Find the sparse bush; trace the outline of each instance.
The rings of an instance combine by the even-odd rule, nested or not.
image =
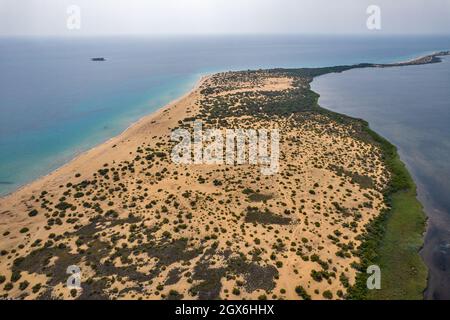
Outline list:
[[[25,227],[21,229],[20,228],[20,233],[24,234],[22,233],[26,233],[30,230],[26,227]]]
[[[307,300],[311,300],[311,297],[302,286],[297,286],[295,289],[296,292],[302,299]]]
[[[30,217],[33,217],[37,215],[38,213],[39,212],[35,209],[34,209],[32,210],[28,213],[29,218]]]
[[[323,295],[324,298],[328,299],[332,299],[333,297],[333,295],[331,291],[329,290],[325,290],[327,291],[324,291],[322,295]]]

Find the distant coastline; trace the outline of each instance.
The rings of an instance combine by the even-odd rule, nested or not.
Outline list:
[[[375,64],[375,66],[380,67],[404,66],[413,65],[419,65],[433,63],[438,63],[442,61],[440,57],[450,55],[450,50],[446,50],[448,51],[439,51],[426,55],[415,58],[408,60],[395,63],[383,64]]]

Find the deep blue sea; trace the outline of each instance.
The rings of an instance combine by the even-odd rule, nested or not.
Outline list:
[[[185,93],[205,74],[220,71],[280,67],[305,67],[328,66],[366,62],[383,63],[401,61],[439,50],[450,50],[450,37],[382,37],[375,35],[370,37],[283,36],[152,37],[144,38],[0,38],[0,194],[5,194],[57,168],[78,154],[116,135],[142,116],[152,112]],[[450,146],[448,96],[450,88],[449,64],[446,60],[446,64],[378,70],[372,69],[351,71],[343,74],[326,76],[318,80],[316,88],[322,95],[321,103],[326,107],[369,120],[373,128],[400,147],[401,154],[420,184],[420,196],[429,199],[436,195],[426,210],[444,212],[443,216],[449,216],[449,203],[444,201],[450,193],[449,183],[445,179],[450,174]],[[435,261],[450,274],[449,260],[442,260],[442,256],[428,259]],[[448,243],[439,241],[441,251],[450,251],[450,239]],[[106,57],[106,62],[91,62],[91,57]],[[450,222],[446,219],[443,224],[449,233]],[[433,237],[433,229],[427,237]],[[437,232],[441,238],[445,232]]]

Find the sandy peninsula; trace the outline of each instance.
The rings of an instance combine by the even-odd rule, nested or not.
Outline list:
[[[319,74],[349,70],[349,66],[336,68],[298,69],[287,70],[281,69],[221,73],[203,78],[191,92],[153,114],[143,118],[118,136],[86,152],[59,169],[0,199],[0,296],[4,298],[49,299],[346,299],[357,281],[367,253],[361,249],[378,218],[393,208],[386,195],[392,193],[393,182],[399,173],[391,168],[385,145],[367,130],[367,123],[325,111],[317,105],[318,95],[311,91],[309,84],[313,77]],[[169,136],[176,127],[190,129],[195,120],[202,120],[205,127],[223,130],[235,128],[275,128],[280,130],[280,171],[273,176],[262,175],[257,165],[174,164],[169,156],[174,143]],[[81,269],[81,289],[67,289],[67,267],[74,265]]]

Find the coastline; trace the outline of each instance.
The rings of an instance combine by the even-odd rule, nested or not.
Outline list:
[[[439,58],[444,62],[442,66],[437,65],[409,70],[375,71],[374,80],[363,81],[373,72],[360,70],[342,77],[338,75],[327,77],[312,86],[316,92],[323,93],[324,97],[321,101],[325,107],[340,113],[367,120],[374,126],[374,130],[386,137],[392,143],[398,147],[402,162],[406,164],[406,169],[413,178],[415,192],[411,191],[411,197],[415,196],[422,206],[421,210],[426,214],[423,228],[416,231],[418,235],[422,229],[422,243],[413,245],[419,253],[428,270],[424,292],[415,297],[426,299],[444,299],[448,294],[448,277],[445,273],[449,253],[445,249],[445,245],[448,241],[448,230],[449,222],[446,198],[435,198],[441,190],[445,190],[446,186],[442,185],[442,189],[436,187],[435,181],[439,181],[439,175],[433,175],[432,172],[438,172],[440,167],[431,159],[428,150],[441,146],[444,151],[444,146],[438,142],[430,144],[430,148],[415,148],[410,143],[409,136],[415,136],[418,144],[435,131],[430,130],[426,127],[413,126],[419,120],[420,110],[430,100],[430,107],[438,109],[433,117],[440,115],[440,119],[446,119],[445,108],[441,103],[447,99],[438,98],[432,102],[432,97],[440,97],[429,93],[439,91],[436,87],[443,88],[443,76],[448,69],[448,56]],[[397,97],[397,92],[392,91],[381,83],[380,98],[376,98],[376,94],[370,91],[381,81],[388,81],[392,79],[388,75],[399,75],[394,79],[402,80],[402,75],[408,75],[415,78],[401,85],[402,89],[398,93],[404,99],[410,96],[414,101],[411,105],[407,103],[392,112],[393,116],[386,125],[383,121],[390,112],[388,108],[390,99]],[[418,93],[409,94],[403,89],[412,86],[419,81],[425,81],[423,95]],[[394,133],[395,127],[390,124],[397,119],[400,127],[411,128],[405,132]],[[404,112],[409,109],[414,111],[416,121],[408,115],[403,119]],[[352,86],[348,84],[358,79],[362,79],[361,85]],[[425,116],[422,121],[426,124],[429,117]],[[380,112],[376,111],[375,105],[380,105]],[[356,89],[355,99],[351,98]],[[363,96],[366,91],[368,96]],[[426,97],[422,99],[418,95]],[[436,157],[436,161],[442,157]],[[418,217],[418,221],[423,220]]]
[[[0,200],[6,198],[40,180],[51,176],[80,157],[118,138],[126,133],[130,129],[144,121],[149,117],[151,117],[163,111],[181,100],[191,94],[202,85],[203,82],[214,75],[215,73],[204,75],[203,74],[190,90],[180,97],[152,112],[143,116],[130,124],[120,133],[88,149],[75,154],[72,158],[55,169],[32,180],[3,195],[0,195]],[[348,66],[336,66],[317,68],[310,68],[313,69],[325,69],[332,68],[347,67],[344,71],[355,68],[368,67],[380,68],[400,66],[416,65],[434,63],[440,63],[439,56],[445,55],[449,55],[450,51],[438,51],[428,54],[419,56],[408,60],[385,64],[367,63],[356,64]]]
[[[359,250],[362,261],[362,265],[355,284],[350,291],[350,299],[361,299],[390,300],[395,299],[422,300],[428,283],[428,270],[419,253],[423,246],[427,228],[427,217],[422,204],[417,197],[417,187],[405,165],[401,160],[395,146],[370,128],[368,122],[361,120],[365,125],[365,129],[382,147],[390,171],[393,176],[393,181],[384,195],[390,206],[388,210],[384,211],[370,223],[364,236],[365,241]],[[380,290],[368,290],[366,284],[369,275],[364,271],[371,265],[379,265],[382,271],[382,286]]]
[[[57,168],[39,177],[20,186],[16,189],[3,195],[0,195],[0,200],[5,199],[24,189],[30,188],[32,184],[36,183],[41,180],[44,180],[51,177],[56,174],[63,169],[69,166],[73,162],[77,161],[80,157],[86,156],[90,153],[95,151],[105,145],[108,145],[115,141],[119,140],[123,136],[130,130],[146,121],[150,121],[155,118],[166,110],[175,105],[195,92],[205,81],[209,79],[213,75],[203,75],[196,82],[192,88],[184,94],[174,100],[152,112],[141,117],[127,126],[122,132],[86,150],[82,151],[75,155],[68,161]]]
[[[431,53],[407,60],[393,63],[381,64],[374,64],[374,66],[379,67],[389,67],[398,66],[419,65],[424,64],[437,63],[441,62],[440,56],[450,55],[450,51],[443,50],[445,51],[436,51]]]
[[[80,163],[87,163],[91,165],[90,161],[94,161],[97,155],[108,153],[114,153],[115,144],[127,144],[127,139],[130,135],[137,134],[149,134],[150,131],[148,126],[152,126],[153,122],[157,124],[162,123],[161,127],[170,128],[167,124],[170,123],[171,116],[165,117],[165,113],[171,109],[178,107],[178,112],[186,112],[186,110],[181,110],[178,104],[182,104],[183,101],[196,94],[197,89],[208,79],[213,75],[209,75],[200,79],[194,88],[183,96],[175,100],[152,113],[141,118],[126,129],[120,134],[99,145],[84,152],[56,170],[24,186],[0,199],[6,201],[17,193],[20,192],[43,190],[46,181],[61,176],[56,182],[60,181],[64,181],[64,177],[73,176],[80,168]],[[415,183],[408,180],[409,174],[403,165],[399,160],[395,147],[385,140],[369,129],[367,122],[366,129],[369,135],[370,135],[385,148],[384,152],[389,155],[388,160],[393,162],[392,173],[406,178],[406,184],[395,185],[385,196],[393,199],[397,193],[407,189],[410,193],[407,201],[411,201],[411,195],[415,193]],[[380,215],[380,219],[376,219],[374,227],[376,232],[369,231],[365,239],[364,244],[369,244],[372,250],[374,245],[379,249],[387,246],[381,243],[384,237],[379,237],[380,233],[379,226],[387,226],[392,219],[395,213],[402,213],[398,210],[393,209],[388,213]],[[317,68],[318,75],[330,72],[342,72],[353,68],[368,67],[376,67],[379,65],[364,64],[360,65],[324,68]],[[401,65],[418,64],[423,62],[423,57]],[[368,297],[366,293],[359,292],[351,297],[364,298]],[[364,282],[363,280],[357,280],[355,287]],[[130,150],[136,147],[135,145],[130,145],[127,150]],[[365,258],[366,253],[364,251],[360,253],[363,258]],[[111,154],[110,159],[116,160],[115,155]],[[396,199],[394,199],[392,207],[395,208]],[[124,152],[121,156],[125,159],[127,155]],[[372,240],[375,240],[376,244],[370,244]],[[396,64],[383,66],[397,66]],[[369,263],[377,260],[368,260]],[[338,115],[341,117],[348,117],[343,115]],[[72,164],[76,168],[71,168]],[[364,275],[361,271],[359,275]],[[417,201],[414,194],[413,198]],[[433,63],[428,61],[424,63]],[[331,111],[323,109],[327,112]]]

